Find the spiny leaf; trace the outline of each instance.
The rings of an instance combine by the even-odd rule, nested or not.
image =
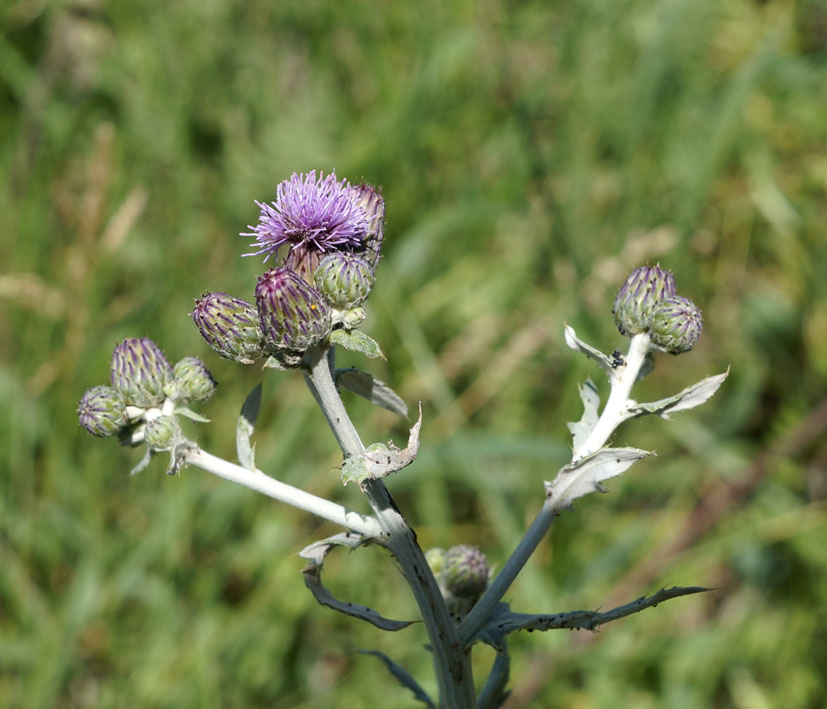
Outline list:
[[[321,573],[326,555],[336,546],[343,546],[350,549],[354,549],[367,542],[363,536],[349,532],[345,532],[314,543],[304,548],[298,555],[309,562],[303,571],[305,584],[320,604],[348,615],[362,619],[381,629],[391,631],[397,631],[409,626],[414,621],[399,621],[385,618],[376,611],[365,606],[338,601],[321,582]]]
[[[422,702],[431,709],[435,709],[435,705],[422,688],[415,680],[405,669],[382,652],[373,650],[358,650],[359,653],[377,657],[383,662],[390,673],[399,681],[401,685],[412,691],[416,699]]]
[[[345,485],[349,482],[355,482],[361,485],[365,480],[381,478],[401,469],[412,463],[418,453],[420,442],[419,436],[422,422],[422,412],[420,403],[418,420],[410,430],[407,448],[400,450],[392,441],[387,444],[377,443],[370,445],[363,454],[349,457],[342,463],[342,480]]]

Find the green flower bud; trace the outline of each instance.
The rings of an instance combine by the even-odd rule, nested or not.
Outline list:
[[[359,255],[367,262],[372,272],[375,272],[380,256],[384,233],[385,206],[384,201],[378,189],[366,184],[362,184],[352,188],[357,195],[357,202],[364,212],[368,225],[362,238],[363,246],[359,251]]]
[[[478,548],[468,545],[458,545],[449,549],[444,556],[441,576],[447,590],[458,598],[469,599],[476,599],[487,588],[488,584],[490,571],[486,558]]]
[[[172,449],[183,437],[180,426],[177,420],[174,416],[160,416],[146,422],[145,427],[144,440],[151,449],[155,451],[163,451]]]
[[[122,395],[112,387],[106,386],[96,386],[87,390],[81,399],[77,410],[80,423],[93,435],[103,437],[116,435],[127,423],[126,405]]]
[[[663,299],[676,294],[674,277],[670,272],[659,267],[642,266],[636,269],[630,274],[617,294],[612,313],[620,333],[624,335],[632,335],[644,332],[650,328],[654,311]]]
[[[324,254],[303,244],[297,244],[292,247],[285,258],[283,266],[297,275],[311,285],[314,285],[314,274]]]
[[[699,339],[702,331],[702,315],[700,310],[690,299],[679,296],[671,296],[663,300],[653,314],[651,329],[652,343],[669,353],[678,354],[691,350]]]
[[[438,577],[442,571],[445,554],[445,549],[437,547],[429,549],[425,552],[425,558],[433,574]]]
[[[246,364],[251,364],[266,355],[264,340],[256,308],[245,301],[220,292],[206,294],[196,301],[195,306],[191,315],[199,331],[211,348],[225,358]]]
[[[267,344],[276,349],[294,352],[302,352],[323,340],[330,333],[332,325],[330,308],[324,300],[318,290],[288,269],[282,267],[272,269],[259,278],[256,288],[256,302],[259,312],[261,327]]]
[[[371,268],[365,260],[351,253],[345,252],[334,252],[324,257],[315,272],[314,277],[315,285],[330,305],[340,310],[351,309],[361,304],[368,296],[374,284],[374,276]]]
[[[189,401],[204,401],[211,397],[215,390],[217,384],[208,369],[198,358],[190,356],[182,359],[175,364],[173,368],[174,383],[180,398]]]
[[[126,404],[146,408],[159,405],[166,397],[164,389],[172,383],[172,367],[158,346],[149,338],[128,338],[115,348],[112,356],[110,377],[112,386],[122,394]]]

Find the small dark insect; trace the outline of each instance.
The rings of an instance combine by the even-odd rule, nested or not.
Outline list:
[[[614,350],[612,353],[612,361],[611,363],[613,368],[621,367],[624,363],[624,358],[619,350]]]

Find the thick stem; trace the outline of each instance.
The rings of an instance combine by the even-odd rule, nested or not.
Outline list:
[[[222,478],[237,483],[275,499],[366,536],[379,537],[382,531],[376,519],[347,509],[338,504],[316,496],[272,478],[258,470],[252,471],[206,452],[193,444],[182,453],[182,462],[193,465]]]
[[[362,488],[382,529],[381,538],[396,558],[413,592],[430,639],[440,691],[440,704],[451,709],[470,709],[476,706],[474,686],[469,654],[460,643],[456,625],[445,604],[437,583],[417,542],[416,536],[399,511],[382,480],[369,480],[363,483]],[[307,351],[305,362],[311,371],[305,376],[309,387],[319,404],[346,458],[364,453],[364,447],[345,409],[333,380],[326,352],[318,347]]]
[[[463,643],[467,645],[486,623],[492,611],[501,600],[548,531],[559,511],[555,503],[547,498],[541,510],[512,554],[486,591],[460,625],[460,636]],[[618,425],[628,418],[629,395],[644,362],[650,340],[648,333],[632,336],[624,368],[612,379],[610,395],[595,427],[582,445],[573,451],[572,463],[600,449],[607,441]]]

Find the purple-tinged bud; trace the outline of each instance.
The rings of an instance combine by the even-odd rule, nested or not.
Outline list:
[[[203,401],[209,399],[214,392],[217,384],[208,369],[198,358],[190,356],[182,359],[174,365],[173,370],[174,382],[179,398],[189,401]]]
[[[314,285],[314,273],[325,254],[315,249],[308,248],[305,244],[298,244],[292,247],[285,258],[283,266],[297,275],[311,285]]]
[[[177,420],[174,416],[160,416],[146,422],[145,426],[144,439],[149,448],[155,451],[162,451],[171,450],[183,437],[180,426]]]
[[[652,318],[651,332],[652,342],[660,348],[672,354],[678,354],[691,350],[699,339],[702,331],[702,314],[700,310],[690,299],[679,296],[671,296],[663,300],[655,311]]]
[[[468,545],[459,545],[451,548],[446,552],[442,562],[441,576],[447,590],[456,597],[466,599],[476,599],[488,586],[490,571],[486,558],[478,548]]]
[[[266,342],[276,349],[294,352],[302,352],[326,338],[332,328],[330,309],[317,289],[310,285],[290,270],[282,267],[269,270],[259,278],[256,288],[256,302],[260,317],[261,326]]]
[[[362,184],[351,188],[358,195],[357,202],[364,211],[368,226],[363,237],[363,247],[357,251],[365,260],[374,272],[378,264],[384,235],[385,203],[378,189],[366,184]]]
[[[263,357],[266,353],[258,312],[254,306],[242,300],[221,292],[207,293],[195,301],[192,317],[201,334],[211,348],[225,358],[246,364],[250,364]]]
[[[341,310],[353,308],[361,304],[368,296],[374,284],[374,277],[372,269],[365,260],[351,253],[345,252],[334,252],[324,257],[315,272],[314,279],[316,287],[331,306]]]
[[[121,394],[113,388],[108,386],[96,386],[87,390],[81,399],[77,410],[80,422],[88,432],[95,436],[104,437],[116,435],[128,422],[125,402]]]
[[[112,355],[110,376],[112,386],[122,394],[127,405],[146,408],[158,405],[166,398],[165,388],[172,383],[172,367],[158,346],[149,338],[128,338],[116,347]]]
[[[676,295],[674,276],[670,272],[659,267],[642,266],[636,269],[630,274],[617,294],[612,312],[619,331],[624,335],[632,335],[644,332],[650,328],[653,314],[660,302],[665,298]]]

